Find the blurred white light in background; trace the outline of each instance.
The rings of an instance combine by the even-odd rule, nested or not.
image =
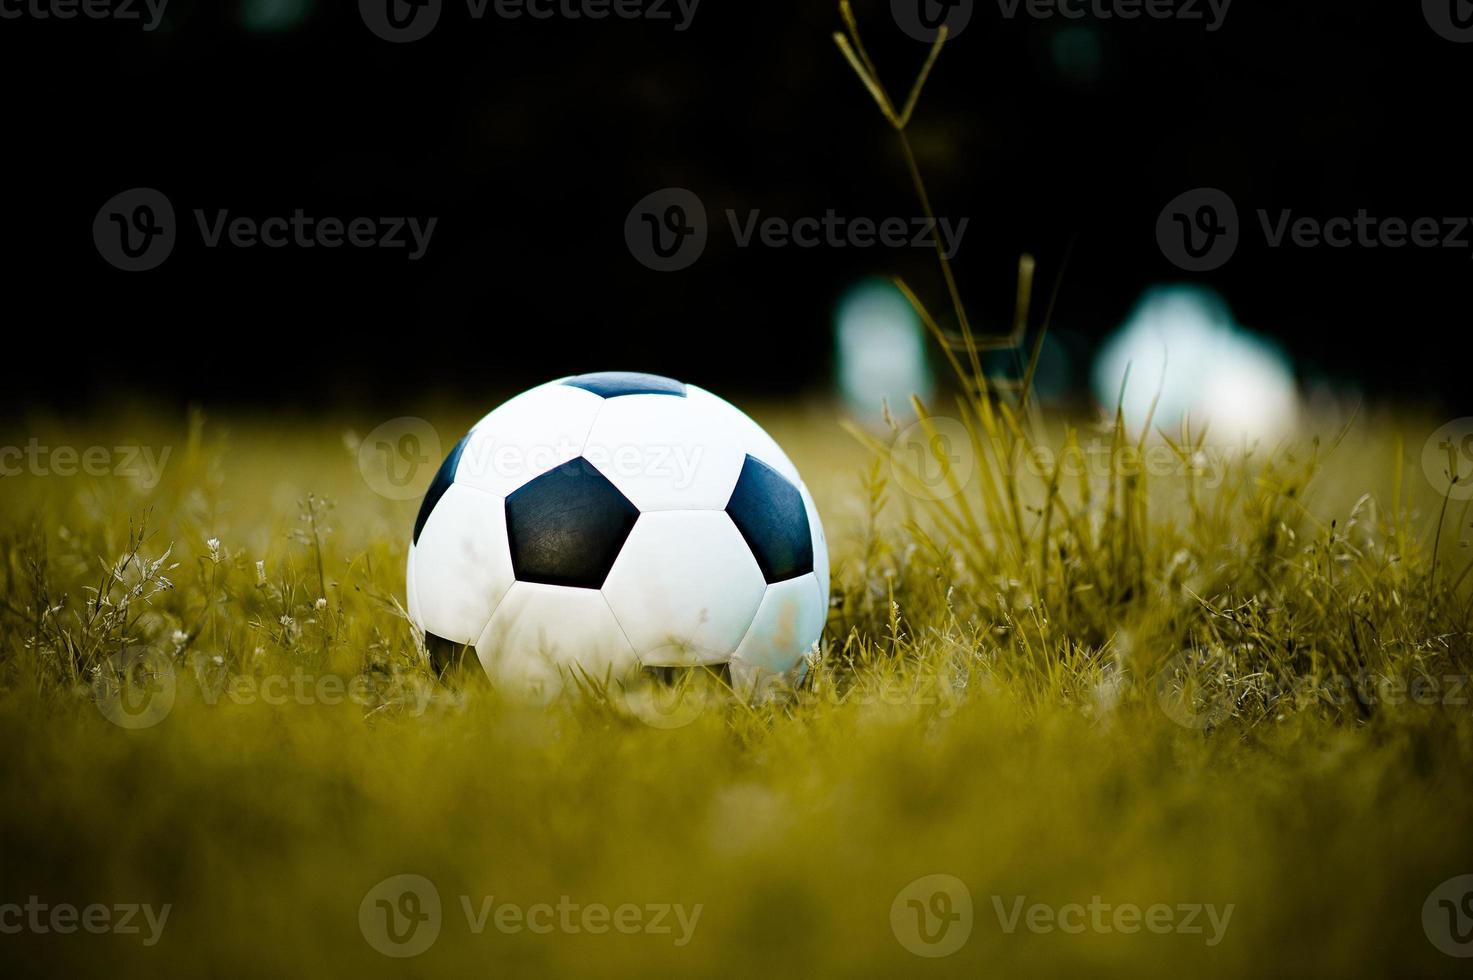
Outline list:
[[[1238,326],[1223,300],[1209,289],[1191,286],[1154,287],[1145,294],[1126,323],[1107,343],[1096,360],[1093,375],[1094,394],[1102,407],[1112,414],[1128,369],[1130,374],[1122,405],[1127,427],[1135,434],[1143,427],[1159,389],[1160,395],[1152,425],[1176,439],[1183,419],[1189,419],[1194,436],[1206,427],[1209,442],[1218,444],[1269,439],[1293,429],[1298,413],[1298,399],[1291,365],[1285,353],[1275,344]]]
[[[921,320],[902,293],[891,283],[881,280],[867,280],[851,288],[839,302],[835,320],[837,339],[837,364],[841,392],[853,412],[862,417],[878,418],[882,402],[886,400],[897,415],[905,415],[912,393],[928,399],[934,387],[928,366]]]

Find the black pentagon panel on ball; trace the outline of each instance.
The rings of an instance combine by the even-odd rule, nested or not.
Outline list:
[[[540,476],[511,494],[506,501],[507,529],[515,576],[518,581],[579,588],[600,589],[640,515],[638,509],[588,461],[580,458]]]
[[[573,377],[564,382],[565,385],[585,389],[607,399],[627,395],[654,394],[686,397],[686,387],[682,382],[656,375],[633,372],[600,372]]]
[[[422,531],[435,507],[454,481],[461,456],[470,437],[468,434],[454,448],[440,466],[427,490],[415,523],[412,541],[417,545]]]
[[[804,502],[797,488],[779,472],[748,454],[726,510],[750,548],[768,584],[795,578],[813,571],[812,539]]]

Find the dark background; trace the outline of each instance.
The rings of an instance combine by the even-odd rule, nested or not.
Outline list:
[[[428,39],[394,46],[369,33],[355,3],[320,0],[171,1],[163,29],[146,34],[136,22],[0,20],[0,85],[5,95],[7,369],[2,399],[8,407],[104,408],[117,397],[312,407],[344,402],[413,403],[429,395],[478,399],[567,373],[610,368],[654,370],[731,392],[784,393],[823,388],[830,374],[833,305],[848,286],[872,274],[904,273],[936,309],[945,305],[931,254],[915,250],[735,248],[721,212],[727,207],[795,218],[833,209],[849,217],[917,214],[896,140],[829,38],[841,23],[833,0],[703,0],[687,32],[667,22],[473,19],[453,0]],[[1415,2],[1236,0],[1215,34],[1198,21],[1006,20],[986,1],[942,56],[911,132],[938,212],[973,219],[957,262],[965,299],[983,329],[1006,329],[1018,253],[1034,251],[1045,288],[1075,242],[1054,324],[1085,347],[1118,325],[1147,286],[1193,280],[1221,291],[1243,324],[1273,336],[1293,354],[1303,379],[1465,409],[1471,250],[1268,250],[1255,226],[1257,207],[1315,215],[1470,216],[1467,105],[1473,49],[1438,37]],[[302,208],[315,217],[437,216],[428,256],[411,264],[402,251],[202,248],[190,212],[197,207],[262,218]],[[1165,261],[1153,236],[1157,214],[1177,193],[1206,184],[1228,190],[1244,213],[1244,245],[1223,270],[1190,277]],[[712,212],[711,244],[694,268],[661,275],[634,262],[623,240],[624,217],[638,199],[667,185],[694,189]],[[180,215],[180,242],[161,268],[131,275],[108,266],[93,246],[91,221],[105,200],[135,185],[162,189]],[[855,3],[864,37],[894,95],[901,100],[927,48],[898,30],[887,0]]]

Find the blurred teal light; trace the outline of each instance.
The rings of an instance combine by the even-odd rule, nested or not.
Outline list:
[[[844,398],[856,415],[869,418],[878,417],[882,403],[887,401],[895,412],[904,414],[912,393],[928,399],[934,387],[928,364],[921,320],[903,294],[889,281],[870,279],[853,286],[841,299],[835,317],[839,387]]]
[[[1103,48],[1096,28],[1088,26],[1072,26],[1055,33],[1050,46],[1055,68],[1064,78],[1077,83],[1092,83],[1099,79],[1104,58]]]
[[[314,0],[242,0],[240,8],[240,24],[249,31],[259,33],[274,33],[289,30],[299,25],[311,11]]]

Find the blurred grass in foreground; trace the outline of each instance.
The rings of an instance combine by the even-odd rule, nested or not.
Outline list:
[[[1427,485],[1415,454],[1431,426],[1362,419],[1333,449],[1308,439],[1232,461],[1216,478],[1129,470],[1115,452],[1067,480],[1043,468],[997,485],[1001,511],[989,515],[983,484],[1001,473],[993,446],[960,447],[948,466],[972,465],[961,495],[946,496],[947,475],[912,471],[905,433],[875,436],[885,455],[870,457],[821,406],[756,415],[789,450],[815,492],[833,547],[833,611],[816,667],[792,703],[746,706],[715,696],[652,715],[592,692],[542,708],[507,702],[480,685],[459,692],[432,679],[402,605],[404,553],[417,502],[384,499],[364,479],[354,447],[377,420],[115,418],[79,428],[36,422],[7,445],[170,447],[161,479],[23,474],[3,479],[0,667],[0,902],[172,904],[156,946],[135,935],[0,934],[0,951],[25,974],[158,973],[711,975],[1180,974],[1453,975],[1460,962],[1436,951],[1424,930],[1423,905],[1440,882],[1473,871],[1466,513]],[[460,898],[495,904],[701,905],[689,943],[673,934],[471,931]],[[1205,933],[1004,930],[1020,895],[1028,905],[1232,905],[1218,943]],[[384,958],[360,931],[359,906],[378,881],[409,872],[434,881],[443,906],[440,938],[417,959]],[[902,889],[932,873],[963,881],[974,906],[970,938],[948,959],[919,959],[899,940],[917,920]],[[105,719],[118,655],[143,650],[176,681],[172,709],[153,726],[129,730]],[[483,409],[429,413],[447,445]],[[1049,434],[1055,449],[1096,433]]]

